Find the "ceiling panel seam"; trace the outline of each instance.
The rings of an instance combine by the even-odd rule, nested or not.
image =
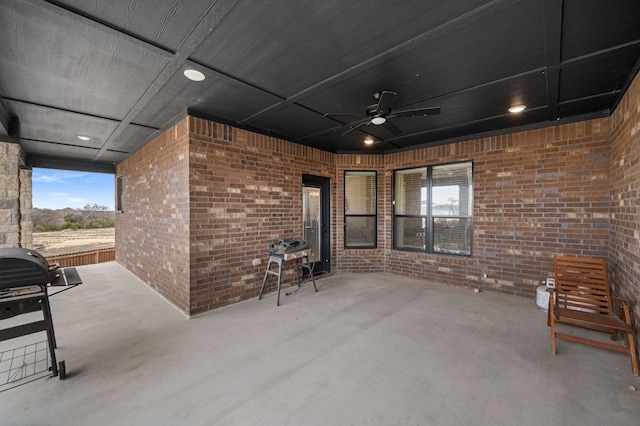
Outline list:
[[[473,10],[456,17],[428,31],[403,42],[360,63],[352,66],[307,88],[293,95],[288,97],[282,102],[270,106],[238,122],[242,124],[255,119],[265,114],[272,112],[292,103],[305,96],[309,93],[335,81],[353,74],[364,68],[386,61],[391,57],[397,56],[401,53],[414,48],[417,43],[421,44],[441,37],[451,32],[456,31],[462,27],[499,11],[505,9],[523,0],[494,0]],[[420,102],[428,101],[430,99],[426,99]]]
[[[559,85],[560,81],[560,69],[556,66],[560,63],[561,57],[562,25],[563,0],[545,0],[543,3],[543,26],[547,30],[543,31],[544,42],[546,73],[545,71],[548,112],[548,120],[555,120],[558,116]]]
[[[558,66],[562,68],[562,67],[583,61],[589,60],[595,58],[609,54],[618,50],[623,50],[627,48],[633,47],[640,46],[640,39],[632,41],[607,48],[572,58],[565,60],[560,62]]]
[[[155,95],[178,70],[182,67],[189,57],[210,33],[212,29],[221,23],[233,10],[237,4],[239,0],[226,0],[224,1],[218,1],[212,4],[203,17],[180,45],[174,55],[167,62],[147,88],[139,99],[135,103],[120,123],[107,139],[93,159],[95,161],[99,160],[107,151],[108,145],[118,136],[124,131],[126,127],[152,99]],[[223,7],[218,8],[222,3]]]
[[[13,98],[2,98],[7,101],[12,102],[21,103],[21,104],[45,108],[57,111],[70,113],[76,115],[81,115],[79,116],[94,118],[107,121],[115,122],[119,122],[120,120],[113,118],[72,110],[67,109],[54,106],[27,101]]]
[[[622,87],[619,94],[615,99],[612,105],[611,111],[615,111],[622,98],[640,71],[640,57],[639,57],[633,67],[630,73]]]
[[[114,26],[108,23],[74,9],[55,1],[47,0],[20,0],[27,1],[35,6],[42,7],[49,11],[81,23],[86,24],[94,28],[98,28],[115,36],[120,38],[124,38],[128,41],[140,47],[151,50],[155,53],[166,56],[175,54],[172,50],[161,46],[153,42]]]
[[[467,121],[463,123],[449,126],[440,127],[423,131],[415,132],[411,134],[411,137],[424,135],[435,132],[446,130],[454,129],[463,126],[468,126],[469,124],[473,124],[480,123],[493,120],[500,118],[511,116],[510,112],[505,114],[502,114],[486,117],[480,119]],[[540,106],[531,108],[527,108],[527,111],[531,111],[542,110],[546,109],[547,105]],[[391,142],[395,140],[400,140],[404,137],[402,136],[385,139],[385,142]]]
[[[579,117],[607,119],[639,76],[640,60],[640,2],[623,0],[615,4],[597,0],[490,0],[392,5],[382,2],[364,10],[349,3],[303,0],[293,3],[278,1],[267,4],[246,0],[213,0],[194,3],[177,0],[129,0],[108,2],[75,0],[6,0],[0,3],[0,32],[7,42],[0,51],[0,87],[8,96],[3,125],[0,119],[0,140],[7,125],[14,136],[19,114],[26,153],[40,160],[69,158],[92,165],[110,165],[114,167],[190,114],[330,152],[378,153],[417,148],[507,132],[516,132],[528,126],[552,126]],[[349,112],[367,124],[368,112],[356,114],[375,91],[384,89],[399,93],[396,109],[440,105],[443,113],[438,117],[398,121],[403,136],[371,124],[343,137],[344,127],[355,123],[341,117],[323,118],[328,109]],[[191,68],[204,72],[207,81],[194,84],[184,78],[181,71]],[[505,110],[519,103],[527,104],[527,112],[512,117]],[[365,135],[372,135],[376,145],[364,145]],[[93,139],[86,143],[75,136],[85,134]]]
[[[616,90],[600,93],[585,96],[578,98],[574,98],[559,102],[558,105],[560,106],[569,105],[575,103],[582,102],[582,101],[595,99],[603,97],[612,96],[618,95],[622,90]],[[608,116],[609,110],[604,111]]]
[[[100,148],[96,147],[92,147],[80,145],[71,144],[59,142],[43,140],[38,139],[26,138],[22,138],[21,140],[23,141],[34,142],[44,143],[52,145],[67,146],[65,147],[79,148],[86,149],[97,150]]]
[[[239,78],[225,72],[219,69],[211,67],[193,59],[189,58],[188,62],[195,64],[212,73],[224,80],[235,82],[242,84],[279,99],[283,101],[283,102],[287,100],[285,97],[269,90],[269,89]]]
[[[585,114],[559,119],[551,123],[547,122],[539,122],[504,128],[466,135],[457,136],[449,138],[425,143],[406,146],[398,149],[392,149],[384,152],[391,154],[391,153],[400,152],[443,145],[457,142],[468,141],[472,139],[480,139],[508,134],[513,134],[531,130],[548,128],[570,123],[585,121],[602,117],[601,113],[589,113]],[[337,153],[348,153],[343,151]],[[362,153],[357,151],[355,153]]]

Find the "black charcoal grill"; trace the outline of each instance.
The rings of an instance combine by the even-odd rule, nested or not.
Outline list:
[[[0,320],[31,312],[42,311],[43,315],[42,320],[0,329],[0,342],[42,331],[46,331],[49,354],[51,362],[50,370],[53,376],[60,376],[61,380],[65,378],[65,371],[64,360],[57,364],[55,354],[56,343],[49,301],[48,288],[52,286],[61,287],[67,287],[63,291],[82,283],[75,268],[60,268],[58,264],[49,264],[42,255],[33,250],[21,248],[1,248],[0,253]]]

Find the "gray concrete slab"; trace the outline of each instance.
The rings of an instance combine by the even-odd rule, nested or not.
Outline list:
[[[51,299],[59,347],[57,356],[67,362],[68,380],[43,379],[0,393],[1,425],[325,425],[640,425],[640,391],[629,391],[630,384],[640,388],[640,381],[632,375],[627,356],[560,340],[557,357],[551,355],[546,315],[530,300],[433,284],[388,274],[340,275],[319,279],[317,294],[309,284],[276,307],[274,294],[209,313],[193,319],[187,319],[115,262],[78,268],[85,284]]]

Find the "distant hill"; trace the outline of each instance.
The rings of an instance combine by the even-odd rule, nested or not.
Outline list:
[[[89,214],[96,219],[108,219],[115,220],[115,211],[92,211],[88,212],[82,209],[77,209],[68,207],[63,209],[43,209],[35,207],[32,210],[32,216],[34,231],[38,230],[38,225],[43,225],[50,228],[57,227],[62,227],[65,223],[65,217],[72,215],[84,215]]]

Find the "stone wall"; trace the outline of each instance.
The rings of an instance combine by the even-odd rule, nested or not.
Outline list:
[[[20,235],[21,247],[30,248],[33,246],[33,225],[32,214],[33,210],[32,203],[32,169],[21,169],[20,172],[19,182],[20,206]]]
[[[0,247],[32,247],[31,204],[31,170],[21,170],[22,154],[20,146],[14,143],[0,142]]]

